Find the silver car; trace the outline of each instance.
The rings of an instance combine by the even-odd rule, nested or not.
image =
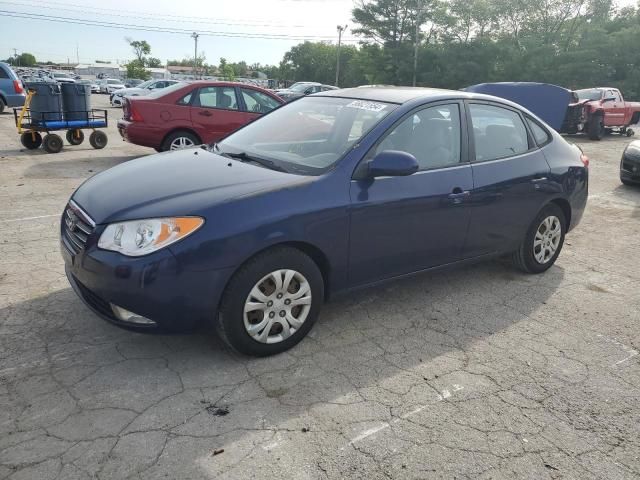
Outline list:
[[[148,94],[153,91],[162,89],[180,82],[176,80],[149,80],[140,84],[136,87],[122,89],[115,92],[110,96],[111,106],[122,106],[124,96],[143,96]]]

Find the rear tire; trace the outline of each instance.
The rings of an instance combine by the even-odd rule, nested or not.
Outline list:
[[[602,115],[593,115],[591,120],[588,125],[588,138],[592,140],[600,140],[604,137],[605,133],[605,129]]]
[[[42,136],[37,132],[26,132],[21,135],[21,142],[24,147],[30,150],[34,150],[38,148],[42,145]]]
[[[188,148],[202,143],[198,137],[191,133],[187,131],[177,131],[170,134],[163,142],[161,147],[162,151],[177,150],[177,149]]]
[[[316,263],[304,253],[291,247],[277,247],[258,255],[250,260],[235,273],[229,282],[223,295],[216,326],[220,337],[230,346],[243,354],[255,356],[267,356],[283,352],[294,346],[304,338],[311,329],[319,314],[324,298],[324,283],[322,275]],[[273,280],[273,273],[281,279],[281,290]],[[272,285],[271,290],[264,289],[265,285]],[[248,332],[252,327],[257,327],[252,333]],[[264,328],[258,327],[267,323]],[[251,310],[246,309],[253,306]]]
[[[512,262],[516,268],[526,273],[531,273],[535,274],[544,272],[554,264],[562,249],[567,228],[565,215],[561,208],[555,204],[551,203],[543,208],[531,224],[521,245],[512,255]],[[552,234],[558,226],[557,234]]]
[[[69,144],[74,145],[79,145],[83,143],[85,136],[84,138],[84,134],[81,129],[78,129],[74,130],[68,130],[66,134],[66,138]]]
[[[0,99],[0,114],[2,114],[4,112],[6,105],[5,106],[4,100]]]
[[[55,134],[49,134],[44,137],[43,142],[43,147],[46,152],[51,153],[58,153],[62,150],[63,146],[63,140],[59,135]]]
[[[94,149],[102,149],[107,145],[108,139],[107,135],[104,132],[96,130],[97,131],[92,132],[89,138],[89,142]]]

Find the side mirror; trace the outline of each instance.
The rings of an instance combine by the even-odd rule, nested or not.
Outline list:
[[[408,176],[418,171],[419,167],[417,160],[412,154],[402,151],[390,150],[386,150],[379,153],[373,158],[367,162],[367,176],[371,178],[386,176]]]
[[[603,99],[603,103],[604,102],[616,101],[616,98],[614,97],[606,97]]]

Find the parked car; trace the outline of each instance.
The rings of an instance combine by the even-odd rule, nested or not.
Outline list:
[[[2,113],[6,107],[23,107],[26,95],[22,82],[10,66],[6,63],[0,61],[0,113]]]
[[[640,102],[627,102],[618,89],[606,87],[575,90],[577,98],[575,102],[569,105],[567,133],[585,132],[593,140],[600,140],[609,131],[616,130],[620,133],[630,136],[634,133],[629,127],[636,124],[640,121]]]
[[[100,85],[98,84],[99,80],[97,81],[92,81],[91,84],[91,93],[100,93]]]
[[[286,89],[277,90],[276,94],[287,101],[290,101],[303,96],[315,93],[338,89],[338,87],[312,82],[299,82],[292,85],[290,88]]]
[[[131,88],[136,87],[145,81],[141,79],[125,79],[124,82],[125,88]]]
[[[628,185],[640,185],[640,140],[636,140],[627,145],[623,153],[620,165],[620,179],[623,184]]]
[[[110,94],[118,90],[126,88],[125,87],[121,80],[107,78],[109,79],[101,79],[104,80],[100,84],[100,93]]]
[[[133,88],[126,88],[113,92],[110,98],[110,102],[112,106],[122,106],[124,96],[143,96],[148,94],[153,91],[159,90],[176,84],[181,82],[175,80],[149,80]]]
[[[154,148],[159,151],[173,150],[216,141],[261,115],[275,109],[284,101],[270,92],[255,86],[225,82],[196,81],[192,82],[182,82],[169,87],[151,92],[147,96],[125,97],[123,108],[123,118],[118,121],[118,129],[125,141]]]
[[[325,300],[336,293],[427,270],[510,254],[516,267],[528,273],[542,273],[554,264],[563,246],[565,235],[580,222],[588,196],[588,159],[535,116],[514,103],[488,96],[441,90],[397,88],[356,88],[317,94],[292,102],[249,124],[215,144],[132,160],[97,175],[83,183],[73,194],[62,218],[61,245],[70,284],[87,305],[102,317],[123,326],[149,330],[190,328],[201,321],[214,321],[225,340],[236,349],[251,356],[279,353],[295,345],[309,332]],[[242,86],[192,86],[174,88],[167,101],[189,103],[195,98],[219,101]],[[224,88],[216,95],[204,88]],[[130,99],[133,106],[150,100]],[[180,97],[190,88],[190,98]],[[134,115],[146,116],[140,108]]]
[[[55,81],[59,83],[76,83],[76,81],[71,74],[64,72],[54,72],[51,74],[51,78]]]

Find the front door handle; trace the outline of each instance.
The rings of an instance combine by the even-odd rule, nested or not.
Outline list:
[[[448,195],[448,198],[453,201],[451,202],[454,204],[460,204],[463,202],[464,198],[469,196],[470,195],[470,191],[463,191],[460,187],[456,187],[451,191],[453,192]]]
[[[212,116],[212,113],[208,111],[200,111],[199,114],[200,115],[209,117]]]
[[[547,177],[536,177],[531,180],[531,183],[540,183],[544,182],[548,180]]]

